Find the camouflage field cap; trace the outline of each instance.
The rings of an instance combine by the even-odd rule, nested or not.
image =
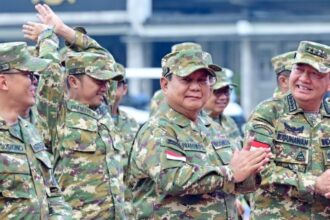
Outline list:
[[[295,58],[296,51],[289,51],[291,52],[284,53],[276,56],[271,59],[272,65],[276,74],[279,74],[284,71],[287,71],[291,72],[294,58]]]
[[[306,41],[301,41],[298,47],[298,48],[295,59],[293,60],[293,64],[300,63],[308,64],[320,72],[325,74],[329,72],[330,72],[330,47],[326,45],[314,42]]]
[[[126,71],[123,65],[119,63],[115,63],[115,74],[113,78],[111,79],[117,81],[121,81],[126,80]]]
[[[201,45],[196,43],[190,42],[185,42],[177,44],[176,44],[171,47],[171,52],[176,52],[186,50],[198,50],[202,51],[202,49]]]
[[[236,87],[237,85],[231,82],[231,81],[227,75],[227,71],[228,72],[231,70],[224,68],[223,67],[221,71],[217,71],[215,72],[216,78],[216,82],[213,86],[213,89],[216,90],[222,88],[226,86],[234,86]]]
[[[36,72],[41,71],[47,68],[51,61],[50,60],[42,59],[35,57],[34,57],[29,53],[27,45],[25,42],[11,42],[7,43],[1,43],[0,46],[0,72],[15,69],[23,71],[29,71]]]
[[[93,78],[100,80],[107,80],[112,79],[116,76],[115,65],[115,61],[104,55],[88,52],[71,52],[67,54],[65,62],[66,71],[67,71],[69,75],[81,75],[85,74]]]
[[[208,59],[206,59],[206,57],[208,53],[198,50],[186,50],[182,51],[174,52],[168,54],[164,56],[161,63],[162,65],[162,75],[166,77],[169,73],[173,73],[173,74],[178,76],[183,77],[190,75],[192,73],[197,70],[204,69],[208,71],[211,75],[215,76],[214,69],[209,67],[210,64]]]

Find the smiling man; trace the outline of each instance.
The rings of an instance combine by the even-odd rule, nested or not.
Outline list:
[[[292,72],[289,79],[290,93],[280,99],[276,98],[261,103],[250,117],[246,131],[246,140],[254,138],[255,147],[262,147],[271,148],[274,157],[261,173],[262,178],[261,189],[256,192],[252,209],[253,219],[289,219],[293,217],[297,219],[330,219],[330,194],[330,108],[329,103],[324,103],[322,99],[328,88],[330,80],[330,47],[314,42],[302,41],[299,45],[293,64]]]
[[[20,117],[30,110],[35,103],[35,87],[33,83],[34,77],[33,72],[45,70],[49,65],[49,60],[41,59],[32,57],[28,52],[26,43],[22,42],[0,43],[0,219],[71,219],[72,211],[69,205],[65,203],[58,185],[53,176],[51,157],[47,151],[42,138],[33,125]]]
[[[136,219],[236,219],[235,198],[235,192],[247,190],[243,183],[252,174],[257,173],[268,160],[267,150],[253,151],[234,151],[235,147],[231,145],[227,137],[222,134],[218,125],[202,117],[200,112],[208,99],[211,91],[211,87],[215,82],[214,71],[210,69],[205,57],[206,53],[199,50],[187,50],[169,53],[162,60],[163,75],[161,79],[161,87],[167,102],[139,131],[133,145],[130,157],[127,181],[131,187],[133,194],[133,205],[137,213]],[[251,188],[255,188],[255,184],[245,184]]]

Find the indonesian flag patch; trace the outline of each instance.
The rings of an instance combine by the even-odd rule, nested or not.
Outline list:
[[[253,140],[251,144],[251,148],[250,149],[251,151],[259,149],[263,149],[270,148],[270,145],[266,144],[267,143],[260,142],[256,140]]]
[[[182,155],[172,151],[168,150],[165,151],[166,157],[167,159],[172,160],[177,160],[186,162],[186,157]]]

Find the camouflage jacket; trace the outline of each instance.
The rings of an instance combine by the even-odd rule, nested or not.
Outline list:
[[[0,119],[0,167],[1,171],[0,178],[1,197],[0,204],[0,219],[71,219],[72,211],[70,206],[63,199],[60,188],[56,182],[52,173],[52,165],[50,157],[43,142],[41,137],[33,125],[23,119],[19,118],[18,123],[11,126],[7,126],[4,120]]]
[[[162,104],[166,103],[165,98],[161,89],[157,91],[156,91],[153,96],[150,102],[150,117],[154,115],[158,110],[162,108]]]
[[[200,115],[196,124],[167,106],[167,109],[154,116],[141,128],[134,142],[129,161],[129,169],[127,181],[133,192],[133,205],[137,213],[136,219],[208,219],[233,219],[237,218],[236,210],[234,206],[235,193],[239,188],[233,181],[233,175],[228,165],[230,161],[233,149],[228,139],[220,133],[218,125],[205,122]]]
[[[110,114],[102,109],[93,110],[73,100],[68,100],[64,99],[64,84],[65,76],[57,59],[53,59],[54,62],[41,75],[37,93],[37,105],[39,114],[46,118],[51,139],[51,146],[55,161],[54,172],[56,177],[63,192],[65,200],[69,202],[73,209],[73,217],[77,219],[83,218],[94,219],[126,219],[125,213],[129,206],[124,203],[124,194],[123,171],[121,164],[121,156],[112,135],[114,128]],[[53,53],[57,53],[57,48],[53,48]],[[45,51],[52,51],[46,48]],[[52,46],[51,43],[46,46]]]
[[[241,149],[242,147],[242,141],[243,141],[238,128],[234,120],[229,116],[228,116],[221,114],[218,118],[214,118],[212,119],[218,123],[219,123],[223,133],[232,141],[233,146],[237,148],[237,149]]]
[[[245,139],[253,137],[255,141],[260,142],[258,145],[271,148],[274,157],[261,173],[262,178],[261,187],[255,194],[252,210],[254,219],[289,219],[293,216],[297,219],[330,219],[330,212],[329,208],[330,200],[314,193],[314,185],[317,177],[326,170],[330,168],[330,109],[328,103],[322,103],[320,110],[319,116],[313,120],[309,119],[303,111],[298,105],[290,93],[281,99],[274,99],[265,101],[258,106],[251,116],[247,125]]]
[[[119,113],[116,117],[112,116],[114,121],[115,127],[115,128],[119,134],[123,143],[125,154],[124,158],[123,159],[127,160],[132,146],[133,141],[137,132],[139,128],[139,124],[135,121],[135,119],[131,117],[125,112],[119,109]]]

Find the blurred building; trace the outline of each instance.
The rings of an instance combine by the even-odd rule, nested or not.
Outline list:
[[[330,1],[324,0],[193,0],[186,1],[170,0],[49,0],[41,1],[2,0],[2,5],[0,9],[0,41],[23,40],[20,27],[27,20],[36,20],[33,4],[39,2],[46,2],[71,26],[85,26],[88,32],[114,55],[117,61],[129,67],[159,67],[161,57],[168,53],[172,44],[184,41],[193,41],[201,44],[205,50],[212,54],[214,62],[231,69],[235,72],[234,81],[240,85],[240,100],[246,115],[262,100],[270,97],[275,87],[275,75],[272,70],[270,60],[274,56],[280,53],[296,49],[300,40],[310,40],[330,44],[330,16],[328,12],[330,7]],[[140,94],[141,91],[150,93],[159,88],[159,84],[157,80],[146,82],[135,80],[130,83],[130,94]]]

